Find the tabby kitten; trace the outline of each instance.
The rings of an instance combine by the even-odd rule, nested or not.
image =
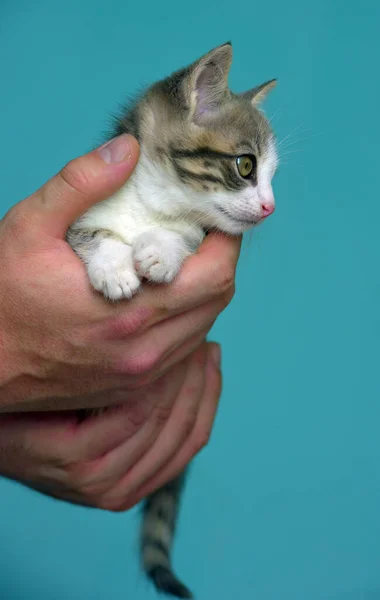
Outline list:
[[[268,121],[257,106],[275,85],[274,79],[244,93],[236,95],[228,89],[228,75],[232,59],[232,46],[228,43],[216,48],[189,66],[154,84],[119,120],[114,134],[129,133],[139,140],[141,151],[140,160],[131,178],[120,190],[107,200],[94,206],[73,224],[68,233],[68,242],[85,264],[92,286],[110,300],[130,298],[136,293],[144,278],[156,283],[173,281],[186,257],[195,252],[208,230],[220,230],[233,235],[240,234],[263,221],[275,208],[271,182],[277,166],[275,138]],[[170,554],[181,492],[185,478],[184,474],[153,494],[145,501],[141,540],[141,551],[144,568],[158,590],[183,598],[191,597],[191,592],[173,575]]]

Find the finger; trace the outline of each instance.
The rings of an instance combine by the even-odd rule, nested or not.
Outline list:
[[[151,380],[152,372],[157,369],[164,360],[174,351],[194,336],[210,328],[218,315],[226,306],[225,298],[220,298],[187,312],[182,315],[175,316],[156,325],[149,330],[128,340],[128,347],[124,350],[124,342],[118,346],[117,351],[113,350],[115,358],[115,366],[116,370],[131,376],[143,373],[147,374]]]
[[[7,468],[13,468],[21,458],[24,463],[21,468],[27,469],[25,462],[32,464],[36,462],[43,461],[52,465],[58,464],[61,459],[60,453],[57,449],[61,439],[70,438],[78,420],[75,413],[69,411],[61,414],[53,413],[25,413],[4,415],[0,415],[0,463]]]
[[[175,365],[181,362],[191,355],[198,348],[205,342],[207,335],[215,322],[211,322],[207,327],[194,335],[188,340],[168,355],[165,359],[157,368],[157,376],[161,376],[171,369]],[[151,378],[154,380],[156,376],[154,373]]]
[[[133,400],[107,410],[101,415],[95,415],[79,422],[77,411],[68,411],[64,413],[23,413],[15,415],[5,415],[0,417],[0,448],[1,462],[8,462],[3,460],[5,451],[15,455],[15,448],[27,454],[30,460],[43,461],[47,464],[59,467],[96,459],[133,437],[136,432],[144,431],[144,424],[148,421],[157,401],[153,386],[151,395],[135,393]],[[162,388],[169,383],[165,380],[159,384]],[[174,376],[171,374],[172,386]]]
[[[189,258],[184,265],[176,280],[168,285],[150,285],[145,287],[142,292],[126,303],[122,302],[111,305],[103,302],[104,313],[109,317],[105,323],[101,323],[96,330],[96,336],[106,340],[124,339],[137,332],[140,333],[169,318],[201,306],[217,298],[224,299],[224,309],[233,297],[235,272],[241,244],[241,238],[230,238],[221,234],[210,234],[201,246],[197,254]]]
[[[160,377],[159,381],[154,381],[146,392],[134,392],[134,399],[120,405],[108,408],[102,415],[97,415],[88,419],[79,426],[80,431],[76,437],[75,448],[72,443],[70,455],[74,454],[90,460],[107,454],[99,468],[107,470],[108,464],[114,462],[114,456],[118,453],[122,454],[126,451],[119,446],[124,443],[130,443],[130,462],[132,466],[140,452],[140,456],[151,446],[160,431],[156,426],[156,420],[163,424],[169,416],[173,404],[179,393],[183,378],[184,360],[203,344],[211,325],[193,336],[184,344],[169,355],[164,363],[157,371]],[[171,371],[172,366],[176,364],[176,369]],[[115,449],[115,454],[110,453]]]
[[[174,403],[179,393],[186,373],[187,365],[183,363],[151,386],[143,393],[134,395],[133,402],[127,400],[124,405],[113,409],[109,409],[103,414],[90,418],[87,429],[85,422],[82,434],[83,436],[79,443],[82,450],[81,455],[86,459],[101,458],[98,465],[98,470],[110,473],[118,472],[118,464],[122,461],[124,465],[122,475],[126,472],[125,466],[127,459],[131,467],[139,457],[152,445],[154,440],[169,417]],[[117,478],[122,477],[119,473]]]
[[[21,481],[21,483],[42,494],[49,496],[58,500],[67,502],[89,508],[94,508],[94,504],[91,498],[86,498],[83,494],[72,488],[65,483],[61,483],[54,478],[53,480],[45,479],[42,481],[33,481],[29,482]]]
[[[137,434],[139,440],[144,438],[148,434],[146,430],[150,415],[154,409],[156,399],[143,392],[135,392],[132,399],[123,403],[106,409],[100,414],[95,412],[78,425],[76,433],[71,445],[67,450],[69,462],[80,461],[92,461],[100,459],[122,444],[131,442]]]
[[[170,461],[159,470],[155,474],[150,480],[145,482],[126,502],[125,510],[136,504],[153,492],[172,480],[181,473],[191,460],[208,442],[214,421],[218,405],[221,392],[222,380],[219,365],[219,358],[214,358],[213,353],[220,353],[219,347],[215,344],[209,344],[206,379],[199,411],[194,427],[178,452],[172,457]]]
[[[207,354],[207,349],[205,344],[193,356],[189,363],[185,379],[168,421],[155,442],[139,461],[130,469],[110,491],[106,495],[104,502],[117,504],[148,480],[175,454],[182,445],[182,441],[192,429],[197,418],[200,401],[202,397],[205,380],[205,366]]]
[[[162,430],[170,417],[182,384],[186,368],[185,363],[182,369],[177,368],[174,373],[170,373],[168,377],[170,384],[167,391],[163,389],[161,380],[158,390],[154,385],[151,394],[159,398],[149,418],[139,427],[135,429],[134,435],[126,437],[116,448],[106,454],[94,464],[91,467],[90,477],[86,475],[86,484],[91,483],[91,479],[95,481],[97,485],[101,484],[109,489],[117,484],[144,456],[154,445]]]
[[[107,144],[85,155],[70,162],[56,175],[34,194],[17,206],[18,214],[22,213],[24,219],[28,220],[54,237],[63,238],[71,224],[94,204],[107,198],[117,191],[126,181],[131,174],[138,160],[139,148],[137,141],[131,136],[125,134],[112,140]]]
[[[187,259],[176,279],[170,284],[166,286],[148,286],[141,295],[133,300],[136,306],[143,303],[146,309],[154,309],[146,325],[150,325],[166,317],[175,315],[199,306],[212,300],[219,296],[229,292],[234,286],[236,267],[240,252],[241,244],[241,237],[232,238],[223,234],[213,233],[208,236],[199,248],[197,253]]]

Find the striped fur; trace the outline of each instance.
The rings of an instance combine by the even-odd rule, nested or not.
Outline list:
[[[275,140],[268,121],[257,106],[275,84],[274,79],[243,94],[234,94],[228,89],[227,79],[232,57],[231,44],[225,44],[212,51],[191,65],[156,83],[119,116],[111,136],[127,133],[134,135],[140,143],[141,153],[138,165],[130,180],[114,196],[94,206],[73,225],[68,233],[67,240],[85,264],[93,287],[111,300],[131,297],[137,290],[143,278],[157,282],[169,282],[176,276],[185,258],[196,250],[208,230],[217,229],[233,235],[242,233],[263,220],[263,206],[275,206],[271,183],[277,164]],[[178,597],[189,598],[192,594],[174,575],[171,565],[171,552],[180,500],[185,478],[184,474],[169,483],[145,500],[141,533],[141,556],[143,568],[158,590]],[[252,169],[247,177],[240,174],[237,159],[252,156]],[[143,262],[148,246],[150,264],[144,272]]]
[[[172,571],[171,562],[171,551],[175,530],[181,495],[185,480],[185,472],[174,480],[155,492],[145,501],[143,509],[143,523],[141,537],[141,553],[143,568],[158,590],[182,598],[191,598],[193,594],[177,578]]]

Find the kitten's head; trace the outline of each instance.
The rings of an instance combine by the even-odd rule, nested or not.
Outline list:
[[[275,79],[242,94],[233,94],[228,87],[228,75],[232,59],[232,48],[230,44],[225,44],[208,53],[192,65],[174,74],[153,86],[142,101],[140,109],[141,140],[142,150],[159,169],[163,169],[178,192],[177,197],[178,210],[193,211],[204,226],[211,228],[215,227],[231,234],[238,234],[257,224],[274,211],[275,206],[271,183],[277,164],[275,138],[268,121],[258,107],[260,103],[275,84]]]

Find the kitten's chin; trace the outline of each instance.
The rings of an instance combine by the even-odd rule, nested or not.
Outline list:
[[[256,226],[256,223],[251,222],[253,223],[248,223],[244,225],[240,223],[241,224],[232,223],[227,226],[225,225],[218,225],[218,229],[230,235],[240,235],[251,229]]]
[[[241,219],[232,217],[223,210],[218,211],[216,215],[215,215],[212,223],[210,223],[211,227],[215,227],[221,231],[231,235],[240,235],[256,226],[256,225],[260,223],[261,219]]]

